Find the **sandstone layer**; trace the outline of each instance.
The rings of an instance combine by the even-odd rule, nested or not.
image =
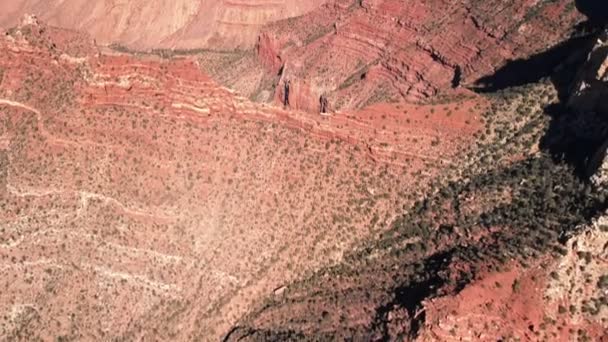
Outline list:
[[[374,103],[398,101],[423,101],[461,86],[473,86],[477,80],[513,60],[524,59],[557,43],[569,35],[572,26],[583,19],[570,0],[548,1],[518,0],[514,1],[471,1],[449,0],[415,1],[382,0],[370,1],[334,0],[303,16],[270,24],[261,31],[256,48],[257,57],[270,76],[275,77],[274,82],[262,81],[259,87],[243,87],[238,83],[236,89],[253,98],[267,100],[293,108],[319,112],[323,101],[327,111],[362,107]],[[252,84],[259,81],[259,77],[250,76]],[[241,78],[247,78],[248,72],[240,72]],[[229,73],[233,70],[227,69],[217,74]]]
[[[276,20],[297,16],[313,10],[324,0],[218,0],[211,1],[189,0],[117,1],[113,0],[93,1],[71,0],[12,0],[0,2],[0,27],[8,28],[17,24],[23,14],[34,14],[52,25],[89,32],[101,44],[118,44],[135,50],[168,48],[173,49],[198,49],[205,48],[222,49],[249,48],[253,46],[259,30],[261,26]]]

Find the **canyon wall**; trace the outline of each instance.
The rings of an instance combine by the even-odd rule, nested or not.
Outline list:
[[[270,74],[275,75],[281,71],[276,83],[274,102],[281,102],[285,97],[285,83],[290,82],[293,88],[289,95],[290,107],[319,112],[320,97],[325,97],[332,109],[360,108],[372,103],[398,101],[422,101],[462,86],[474,86],[476,81],[512,60],[524,59],[559,42],[568,36],[573,25],[583,19],[570,0],[548,1],[519,0],[515,1],[459,1],[455,0],[409,1],[386,0],[368,1],[337,0],[328,3],[304,16],[270,24],[262,30],[257,48],[259,58]]]
[[[301,15],[316,8],[324,0],[308,0],[304,1],[284,0],[261,1],[257,0],[217,0],[213,1],[191,0],[116,1],[112,0],[93,1],[71,0],[17,0],[0,2],[0,27],[8,28],[18,23],[19,18],[24,14],[34,14],[52,25],[89,32],[101,44],[119,44],[132,49],[140,50],[157,48],[194,49],[206,48],[217,49],[246,49],[252,47],[262,25],[281,19]]]

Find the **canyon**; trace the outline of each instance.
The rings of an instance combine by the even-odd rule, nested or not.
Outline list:
[[[278,340],[557,341],[608,340],[608,174],[606,126],[608,111],[603,100],[608,88],[608,23],[597,5],[585,1],[363,0],[301,1],[102,1],[96,2],[22,0],[0,5],[0,146],[0,340],[132,340],[273,341]]]
[[[524,58],[560,42],[570,35],[574,24],[582,20],[573,3],[567,0],[553,1],[455,1],[451,0],[417,1],[384,0],[380,1],[362,1],[336,0],[325,4],[307,14],[269,24],[261,31],[254,56],[236,58],[238,65],[249,58],[248,65],[262,64],[266,71],[265,78],[259,75],[260,66],[245,69],[225,67],[210,73],[250,98],[278,104],[289,104],[289,108],[317,112],[321,111],[321,98],[327,102],[327,110],[358,109],[374,103],[391,102],[416,102],[427,101],[441,94],[449,94],[454,88],[480,86],[475,82],[511,61]],[[536,68],[548,68],[545,64]]]
[[[498,134],[489,144],[478,144],[467,158],[470,164],[460,164],[459,170],[465,177],[447,178],[401,216],[395,219],[388,230],[350,252],[341,264],[322,269],[309,278],[294,283],[253,310],[228,334],[226,341],[355,339],[372,340],[460,341],[464,340],[583,341],[605,341],[608,324],[608,231],[606,224],[606,113],[601,97],[608,83],[606,77],[608,30],[589,36],[581,51],[572,50],[569,60],[560,65],[552,81],[546,79],[496,92],[492,107],[484,116],[487,134]],[[558,94],[561,77],[569,78],[566,94]]]
[[[89,32],[98,43],[105,45],[115,44],[137,50],[158,49],[192,49],[209,48],[230,50],[251,48],[255,42],[259,29],[265,24],[277,20],[301,15],[317,7],[324,0],[224,0],[210,1],[174,0],[133,1],[109,0],[97,1],[67,0],[19,0],[0,2],[0,27],[9,28],[17,24],[24,14],[34,14],[52,25]]]
[[[3,275],[1,302],[3,316],[1,336],[7,339],[55,336],[91,339],[152,337],[215,340],[229,329],[256,299],[316,268],[337,262],[348,248],[381,227],[402,204],[400,193],[422,190],[432,176],[452,163],[480,126],[478,113],[486,104],[470,94],[454,106],[427,106],[379,107],[328,117],[288,111],[251,102],[218,85],[198,69],[195,59],[138,59],[122,54],[99,53],[86,35],[47,26],[28,16],[22,25],[1,37],[0,69],[2,73],[0,100],[2,131],[2,224],[0,249]],[[406,122],[399,113],[410,112]]]

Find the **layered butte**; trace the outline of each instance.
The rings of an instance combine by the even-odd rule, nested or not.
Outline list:
[[[218,340],[255,303],[293,280],[324,266],[338,262],[351,245],[386,228],[394,213],[425,187],[431,177],[453,166],[481,125],[480,113],[487,104],[474,94],[464,93],[451,104],[420,106],[402,104],[378,106],[363,111],[324,116],[289,111],[256,104],[220,86],[200,72],[195,59],[138,58],[100,52],[83,34],[48,27],[29,16],[22,25],[0,36],[0,284],[0,339],[30,339],[49,336],[80,339],[147,339]]]
[[[242,86],[242,79],[252,73],[256,75],[255,68],[239,72],[241,80],[235,83],[237,89],[254,98],[259,98],[314,112],[358,108],[375,103],[401,101],[423,101],[461,86],[473,86],[477,80],[513,60],[524,59],[561,41],[568,36],[573,25],[582,20],[571,0],[545,1],[519,0],[514,1],[406,0],[367,0],[361,1],[337,0],[330,2],[303,16],[270,24],[261,31],[257,46],[258,61],[265,66],[269,75],[276,76],[273,83],[266,81],[260,86],[270,94],[265,97],[260,95],[260,88]],[[232,69],[217,71],[220,79]],[[550,62],[536,68],[551,68]]]
[[[212,1],[190,0],[119,1],[112,0],[94,1],[72,0],[19,0],[17,1],[3,1],[0,5],[0,27],[8,28],[18,23],[19,18],[24,14],[34,14],[54,25],[88,32],[101,44],[118,44],[137,50],[156,48],[194,49],[205,48],[223,49],[248,48],[252,47],[261,26],[272,21],[301,15],[312,10],[325,1],[322,0],[216,0]]]

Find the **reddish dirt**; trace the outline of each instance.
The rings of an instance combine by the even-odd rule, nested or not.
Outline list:
[[[319,111],[321,95],[328,99],[330,109],[361,108],[368,104],[395,101],[420,101],[451,90],[456,85],[471,85],[481,77],[489,74],[511,60],[528,57],[562,41],[568,34],[571,27],[583,18],[577,12],[571,0],[547,1],[522,0],[510,1],[476,1],[444,0],[422,1],[380,0],[368,1],[334,0],[306,15],[270,24],[261,32],[256,51],[258,58],[272,76],[279,74],[272,99],[277,103],[286,102],[286,84],[289,84],[288,100],[290,107],[315,112]],[[244,87],[252,91],[256,87]],[[245,94],[255,96],[245,90]]]
[[[283,110],[251,102],[222,87],[200,72],[195,59],[166,60],[104,54],[78,34],[47,27],[29,17],[24,25],[0,37],[0,280],[0,339],[31,339],[51,336],[81,339],[149,339],[216,340],[256,303],[276,289],[323,266],[339,262],[353,244],[388,227],[398,209],[407,204],[406,194],[424,190],[431,177],[448,168],[472,140],[472,134],[482,126],[480,114],[487,104],[474,94],[463,94],[450,105],[381,105],[358,112],[339,112],[328,116]]]
[[[600,304],[607,291],[600,286],[598,280],[600,276],[608,274],[606,243],[608,242],[608,234],[597,231],[588,231],[569,243],[567,255],[559,259],[543,258],[524,268],[515,263],[505,266],[505,271],[485,271],[456,295],[436,298],[425,303],[426,321],[419,338],[420,341],[459,341],[466,340],[485,341],[508,340],[533,341],[570,341],[574,340],[607,341],[608,308]]]
[[[249,0],[212,1],[190,0],[117,1],[109,0],[91,2],[75,0],[13,0],[0,2],[0,27],[8,28],[17,24],[20,17],[25,14],[34,14],[53,25],[89,32],[101,44],[117,43],[133,49],[168,48],[185,49],[213,48],[218,49],[251,48],[254,44],[260,28],[266,23],[307,13],[321,4],[325,0],[275,0],[271,1]]]
[[[245,325],[234,330],[227,340],[255,341],[269,333],[271,337],[280,338],[282,333],[293,332],[292,338],[300,333],[311,340],[325,335],[335,338],[357,337],[363,340],[378,340],[381,336],[374,334],[379,310],[386,310],[386,330],[383,335],[387,340],[449,341],[607,341],[608,311],[606,304],[608,280],[608,232],[596,229],[607,221],[604,216],[567,244],[565,253],[559,258],[546,254],[524,264],[513,260],[502,265],[490,260],[486,261],[445,257],[446,262],[450,258],[448,269],[428,270],[442,276],[456,279],[464,274],[476,274],[461,288],[455,280],[435,288],[439,284],[425,284],[423,289],[409,287],[400,294],[378,296],[373,291],[392,280],[382,277],[382,272],[399,268],[413,268],[404,261],[392,266],[366,268],[380,258],[391,259],[386,255],[369,259],[363,264],[352,263],[338,271],[328,270],[313,280],[299,284],[275,296],[244,320]],[[428,289],[437,294],[423,301],[415,313],[407,313],[407,300]],[[401,304],[378,306],[378,300],[393,300],[401,295]],[[423,323],[412,336],[411,330],[419,318]],[[451,236],[443,243],[453,243],[459,236]],[[467,245],[475,244],[475,237]]]

